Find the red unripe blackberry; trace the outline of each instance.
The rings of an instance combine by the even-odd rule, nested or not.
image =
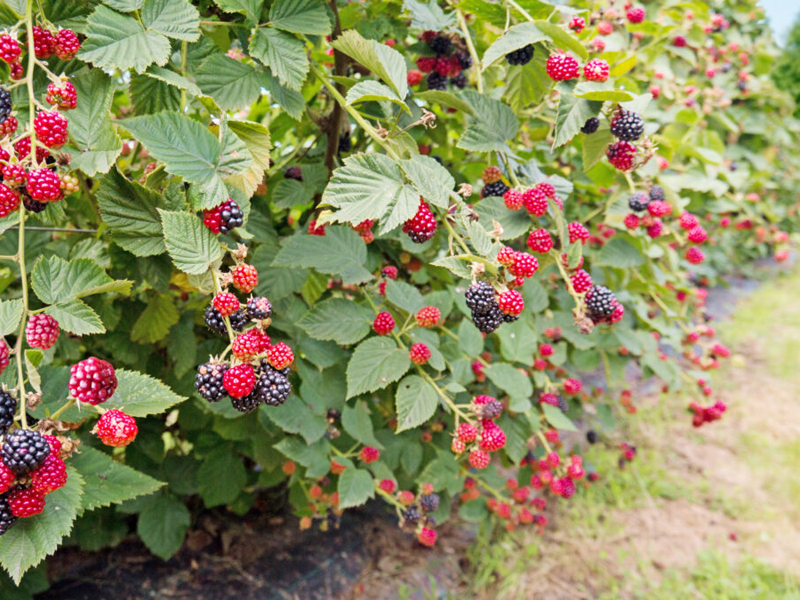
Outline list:
[[[514,264],[516,256],[516,251],[512,248],[508,246],[504,246],[498,253],[496,258],[497,262],[505,266],[510,266]]]
[[[384,278],[395,280],[398,275],[398,269],[394,266],[390,265],[382,268],[381,274]]]
[[[382,479],[379,485],[380,489],[388,494],[393,494],[396,489],[397,485],[393,480],[389,479]]]
[[[45,504],[45,495],[32,488],[23,488],[19,487],[12,490],[8,493],[8,505],[13,515],[19,518],[30,517],[39,514],[44,510]]]
[[[231,345],[231,353],[237,358],[241,360],[249,360],[258,355],[266,351],[270,345],[270,337],[264,332],[257,328],[253,328],[242,334],[235,337]]]
[[[21,63],[18,61],[9,65],[10,69],[9,77],[11,80],[18,81],[22,79],[24,75],[24,69]]]
[[[506,314],[514,316],[521,314],[525,306],[523,297],[517,290],[510,290],[501,294],[498,299],[498,305],[501,311],[502,311]]]
[[[34,26],[33,29],[33,34],[34,50],[36,58],[41,59],[47,59],[55,53],[55,47],[56,39],[49,30]]]
[[[689,230],[687,235],[687,239],[691,242],[698,244],[705,242],[707,238],[707,232],[702,226],[698,225]]]
[[[44,350],[50,349],[57,342],[60,332],[59,324],[54,318],[49,315],[43,314],[34,314],[29,319],[26,325],[25,331],[27,344],[32,348],[38,348]]]
[[[71,376],[68,385],[70,396],[81,402],[96,405],[106,401],[113,396],[118,384],[114,367],[108,362],[95,357],[90,357],[70,367]]]
[[[48,169],[34,169],[28,172],[28,179],[26,188],[31,197],[35,200],[47,203],[56,201],[61,199],[63,195],[61,188],[61,181],[57,174]]]
[[[3,494],[8,491],[12,487],[16,480],[16,474],[4,463],[0,461],[0,494]]]
[[[257,379],[256,374],[253,368],[250,364],[239,364],[227,370],[223,377],[223,385],[225,389],[232,398],[241,398],[249,394],[253,391]]]
[[[482,429],[480,437],[480,448],[489,452],[492,452],[500,449],[506,444],[506,435],[501,428],[492,421],[487,420],[482,422]]]
[[[526,278],[531,277],[538,269],[538,259],[532,255],[525,252],[516,252],[514,264],[509,269],[509,271],[513,276]]]
[[[9,115],[7,118],[0,123],[0,137],[8,136],[16,132],[18,128],[18,120],[13,115]]]
[[[604,59],[593,58],[584,67],[583,73],[585,78],[591,81],[604,82],[608,79],[610,70],[609,64]]]
[[[15,143],[14,147],[17,158],[21,160],[30,154],[31,146],[31,141],[29,136],[26,136]],[[50,156],[50,151],[41,144],[37,144],[36,155],[36,159],[37,163],[41,163],[45,161],[46,158]]]
[[[647,227],[647,233],[649,237],[653,238],[657,238],[662,234],[663,228],[663,223],[660,219],[656,218],[651,225]]]
[[[401,230],[408,235],[414,243],[423,243],[432,238],[436,231],[437,227],[437,223],[434,215],[426,202],[420,198],[420,205],[417,212],[414,217],[405,222]]]
[[[51,452],[51,453],[39,467],[31,472],[31,484],[33,489],[44,495],[48,494],[62,487],[66,484],[67,478],[66,466],[63,460]]]
[[[418,540],[421,544],[425,546],[430,547],[434,546],[437,539],[437,532],[431,528],[423,527],[420,531],[418,535]]]
[[[568,225],[569,240],[571,244],[579,241],[584,244],[588,241],[590,236],[589,232],[585,226],[578,222],[570,222]]]
[[[424,77],[422,72],[414,69],[415,70],[409,70],[407,76],[407,83],[409,87],[413,87],[419,85],[422,81]]]
[[[223,382],[224,373],[229,369],[228,364],[211,362],[202,364],[198,367],[194,385],[201,397],[210,402],[216,402],[227,396],[227,392],[224,387]]]
[[[662,201],[651,201],[647,207],[648,212],[654,217],[660,217],[664,216],[668,214],[672,211],[672,206],[668,202]]]
[[[554,351],[553,347],[549,344],[541,344],[538,350],[540,355],[543,357],[551,356],[554,352]]]
[[[476,449],[469,453],[468,461],[471,466],[476,469],[484,469],[489,466],[490,460],[490,455],[485,450]]]
[[[627,228],[633,230],[638,228],[640,225],[640,219],[635,213],[631,213],[625,216],[624,223]]]
[[[51,111],[42,111],[38,112],[34,120],[34,130],[38,141],[50,148],[58,149],[68,142],[68,120],[56,110]]]
[[[573,32],[580,33],[584,29],[586,24],[585,19],[576,16],[571,19],[568,26]]]
[[[219,292],[214,298],[212,304],[215,309],[224,317],[232,314],[240,308],[240,304],[238,299],[234,294],[227,292]]]
[[[677,47],[684,47],[687,45],[687,41],[685,37],[681,35],[679,35],[675,37],[673,41],[673,45]]]
[[[643,22],[645,18],[646,14],[643,8],[635,7],[637,8],[632,8],[627,11],[626,16],[629,22],[636,24]]]
[[[232,283],[235,288],[245,293],[250,293],[258,284],[258,270],[253,266],[245,263],[239,265],[232,271]]]
[[[14,63],[18,60],[21,54],[21,49],[16,39],[7,34],[0,35],[0,58],[9,64]]]
[[[610,164],[619,170],[624,171],[628,171],[632,168],[634,159],[636,152],[636,147],[625,141],[619,141],[607,147],[606,154]]]
[[[546,66],[546,70],[551,79],[558,81],[562,81],[572,79],[579,77],[579,62],[572,57],[565,54],[554,54],[549,56]]]
[[[460,454],[466,451],[466,444],[458,438],[453,438],[451,444],[451,451],[455,454]]]
[[[686,252],[685,257],[688,262],[692,264],[698,264],[702,263],[705,259],[704,253],[700,249],[696,247],[690,247]]]
[[[553,242],[550,233],[545,229],[539,229],[532,232],[529,236],[527,242],[528,247],[533,251],[539,253],[544,254],[550,251],[553,247]]]
[[[373,227],[375,222],[371,219],[367,219],[355,225],[352,225],[352,228],[356,231],[360,233],[365,232],[369,230]]]
[[[529,214],[539,217],[544,216],[547,212],[548,205],[547,202],[547,197],[542,189],[537,186],[535,186],[523,192],[523,205]]]
[[[600,21],[597,25],[597,30],[600,35],[605,36],[610,35],[613,31],[613,24],[607,21]]]
[[[465,443],[469,443],[475,440],[478,434],[478,430],[475,426],[470,423],[466,422],[461,422],[457,430],[457,437],[460,441]]]
[[[380,459],[380,452],[377,448],[366,446],[361,449],[359,456],[363,463],[368,464],[375,462]]]
[[[415,343],[410,347],[409,354],[410,360],[417,365],[423,365],[431,358],[431,352],[427,345],[423,343]]]
[[[267,349],[267,360],[270,365],[277,370],[280,371],[291,365],[294,360],[294,356],[291,348],[286,344],[281,342]]]
[[[574,483],[571,478],[567,477],[560,480],[562,483],[562,498],[568,499],[575,495],[576,488]]]
[[[500,169],[496,166],[488,166],[483,170],[482,175],[482,179],[486,184],[490,184],[502,180],[502,173]]]
[[[516,211],[522,208],[524,200],[523,194],[519,191],[514,189],[509,189],[503,194],[504,204],[509,210]]]
[[[686,230],[690,230],[698,225],[698,220],[696,216],[688,212],[683,212],[679,218],[679,223],[680,227]]]
[[[416,61],[416,65],[422,73],[430,73],[434,70],[437,61],[435,57],[419,57]]]
[[[0,218],[6,217],[19,209],[20,203],[21,202],[19,193],[0,182]]]
[[[441,319],[441,313],[438,307],[431,306],[427,306],[420,309],[415,316],[416,321],[419,326],[425,328],[430,328],[438,325]]]
[[[246,307],[246,311],[249,318],[256,321],[265,320],[271,317],[272,311],[272,306],[268,299],[264,297],[255,297],[248,300]]]
[[[390,312],[383,311],[377,315],[373,323],[373,328],[376,333],[381,336],[389,334],[395,328],[395,322]]]
[[[60,29],[56,35],[55,44],[55,54],[62,60],[67,61],[72,59],[78,52],[80,50],[81,44],[76,34],[71,29]]]
[[[3,183],[8,186],[17,187],[24,185],[27,180],[27,173],[22,165],[18,164],[5,164],[0,170]]]
[[[115,447],[124,447],[133,442],[138,433],[138,427],[134,418],[115,408],[104,413],[97,422],[93,430],[98,436],[104,445]]]

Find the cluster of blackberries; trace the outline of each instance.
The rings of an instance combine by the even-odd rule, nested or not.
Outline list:
[[[238,398],[231,397],[232,406],[237,410],[245,413],[253,411],[260,405],[278,406],[284,403],[290,394],[292,387],[288,377],[290,368],[286,367],[280,370],[274,369],[264,357],[260,362],[255,370],[256,376],[255,384],[249,393]],[[225,375],[230,369],[229,365],[213,360],[198,367],[195,379],[195,387],[202,398],[212,403],[217,402],[230,396],[224,385]]]
[[[231,198],[214,208],[203,211],[203,217],[204,223],[209,230],[216,234],[226,234],[234,229],[243,225],[243,213],[239,205]]]
[[[506,59],[511,66],[526,65],[533,57],[534,53],[534,48],[532,44],[529,44],[506,55]]]
[[[221,336],[227,336],[227,329],[222,314],[211,305],[205,310],[204,317],[205,323],[209,330]],[[243,330],[250,318],[245,310],[240,309],[229,315],[229,319],[232,329],[236,332],[240,332]]]
[[[433,56],[420,56],[416,62],[417,66],[422,73],[427,73],[427,85],[429,90],[446,90],[448,82],[461,90],[468,85],[468,79],[464,71],[472,67],[472,59],[467,50],[466,43],[462,37],[433,31],[425,31],[421,36],[422,41],[426,43]]]
[[[651,202],[663,202],[665,199],[665,194],[663,188],[659,186],[653,186],[647,194],[643,192],[636,192],[629,197],[628,204],[630,209],[635,212],[642,212],[648,209],[648,207]]]
[[[482,172],[482,179],[485,184],[481,192],[481,198],[484,198],[492,196],[503,197],[506,192],[511,188],[502,181],[502,173],[498,167],[494,166],[489,166]]]
[[[481,281],[470,286],[465,293],[466,306],[471,310],[471,317],[476,327],[483,333],[489,334],[495,331],[503,323],[515,321],[520,317],[506,314],[499,307],[495,291],[491,285]]]

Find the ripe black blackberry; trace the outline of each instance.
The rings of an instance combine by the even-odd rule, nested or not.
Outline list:
[[[598,130],[600,122],[597,117],[590,117],[584,124],[581,128],[581,132],[585,134],[593,134]]]
[[[534,52],[534,48],[532,44],[529,44],[506,55],[506,59],[510,65],[514,65],[514,66],[527,64],[532,59]]]
[[[255,297],[248,300],[246,307],[247,315],[253,320],[265,320],[271,317],[272,311],[272,306],[268,299],[264,297]]]
[[[454,55],[458,60],[460,65],[463,70],[469,69],[473,63],[472,58],[470,54],[465,52],[458,52]]]
[[[348,153],[352,150],[352,145],[351,134],[349,130],[342,133],[339,138],[338,149],[338,153]]]
[[[250,320],[248,315],[245,310],[240,309],[236,311],[232,314],[229,317],[232,329],[237,332],[241,332]]]
[[[251,395],[255,395],[260,403],[264,403],[271,406],[278,406],[284,403],[292,391],[292,387],[287,375],[288,368],[282,371],[275,370],[272,366],[262,360],[262,364],[259,370],[257,382]]]
[[[303,181],[302,171],[300,166],[293,166],[286,169],[284,173],[284,179],[293,179],[299,181]]]
[[[50,453],[50,447],[48,443],[38,431],[32,430],[18,429],[7,434],[0,453],[6,466],[17,474],[24,474],[41,465]]]
[[[486,404],[480,406],[479,412],[481,419],[493,419],[497,417],[501,414],[503,409],[502,404],[499,400],[494,399]]]
[[[598,440],[598,436],[597,432],[593,430],[589,430],[586,434],[586,438],[589,444],[595,444]]]
[[[468,308],[476,315],[484,314],[497,307],[496,295],[492,286],[484,281],[480,281],[468,287],[465,293],[465,301]]]
[[[12,110],[12,101],[10,92],[3,87],[0,87],[0,124],[3,124],[10,115]]]
[[[481,193],[481,197],[484,198],[492,196],[496,196],[501,197],[510,189],[506,184],[501,181],[497,181],[492,183],[486,184],[483,188]]]
[[[621,109],[613,119],[611,123],[611,133],[620,140],[631,142],[639,139],[643,133],[644,129],[644,122],[642,118],[638,113]]]
[[[586,307],[590,317],[594,320],[602,319],[611,315],[614,311],[616,307],[616,298],[613,292],[605,286],[595,285],[587,292],[586,299]]]
[[[404,520],[406,524],[412,525],[416,525],[419,521],[421,516],[419,511],[416,506],[411,506],[403,512],[402,515]]]
[[[330,421],[335,421],[340,419],[342,415],[341,413],[342,412],[337,409],[333,408],[329,408],[326,414],[326,418]]]
[[[665,201],[665,192],[661,186],[653,185],[649,192],[649,197],[651,201]]]
[[[427,79],[427,85],[429,90],[437,90],[442,91],[446,90],[447,86],[447,77],[441,75],[434,71],[429,73]]]
[[[205,323],[209,330],[217,334],[222,336],[226,335],[227,331],[223,318],[220,312],[213,308],[213,306],[209,306],[205,311],[204,318]]]
[[[464,89],[469,83],[468,79],[463,72],[450,79],[450,83],[456,87],[460,89]]]
[[[503,314],[503,322],[506,323],[510,323],[514,322],[519,319],[520,315],[511,315],[504,313]]]
[[[420,506],[423,512],[432,512],[438,509],[439,503],[439,498],[438,494],[432,493],[430,494],[422,495],[420,499]]]
[[[235,228],[243,226],[243,212],[237,203],[231,200],[225,208],[220,213],[221,222],[220,229],[220,233],[226,234]]]
[[[562,397],[558,397],[558,407],[563,413],[567,413],[569,409],[569,407],[568,403],[566,399]]]
[[[452,47],[452,42],[450,38],[446,36],[442,35],[438,35],[433,38],[429,44],[430,47],[437,55],[442,56],[449,55],[451,51]]]
[[[487,334],[494,332],[504,321],[504,314],[496,305],[488,313],[480,314],[472,313],[473,322],[480,331]]]
[[[650,200],[646,194],[642,192],[635,192],[629,197],[628,204],[630,209],[635,212],[641,212],[646,210],[649,204]]]
[[[231,398],[231,401],[233,408],[242,413],[248,413],[258,408],[258,406],[262,403],[256,392],[255,388],[251,393],[240,398]]]
[[[200,395],[209,402],[217,402],[228,395],[223,385],[223,377],[229,366],[223,363],[214,363],[212,362],[203,364],[198,367],[195,382],[195,387]]]
[[[14,526],[17,520],[17,516],[14,516],[9,506],[7,494],[0,495],[0,536],[1,536]]]
[[[17,406],[17,401],[7,390],[3,389],[0,392],[0,435],[4,435],[13,423],[15,413]]]
[[[22,203],[26,210],[35,213],[39,213],[45,210],[48,204],[37,201],[33,199],[24,189],[21,193]]]

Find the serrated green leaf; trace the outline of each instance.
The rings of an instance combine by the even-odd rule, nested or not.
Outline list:
[[[261,89],[266,80],[263,70],[230,58],[223,54],[212,54],[200,66],[196,74],[196,83],[204,93],[212,97],[222,110],[232,110],[247,107],[257,100],[261,93]]]
[[[471,116],[475,114],[473,109],[467,102],[450,92],[439,90],[427,90],[422,92],[418,92],[414,94],[414,98],[420,98],[427,101],[443,105],[443,106],[461,111]]]
[[[389,302],[398,307],[410,313],[415,313],[425,305],[425,299],[416,287],[405,282],[394,280],[387,281],[386,292],[386,297]]]
[[[274,301],[284,298],[300,290],[307,278],[309,272],[305,269],[294,267],[284,267],[271,266],[280,249],[276,246],[263,245],[256,249],[251,262],[257,269],[259,273],[259,284],[254,291],[259,295],[264,295]]]
[[[530,379],[519,370],[506,363],[496,363],[485,368],[484,371],[491,382],[511,396],[512,403],[523,402],[527,402],[533,393],[533,386]]]
[[[23,302],[20,298],[15,300],[0,300],[0,337],[2,337],[18,331],[24,308]]]
[[[374,498],[375,493],[372,475],[366,469],[347,468],[339,477],[337,489],[339,496],[339,508],[343,509],[363,505],[369,499]]]
[[[568,49],[574,52],[583,59],[587,59],[589,55],[587,50],[581,42],[566,31],[559,25],[542,20],[538,20],[534,22],[537,28],[549,37],[559,48]]]
[[[84,446],[70,459],[70,465],[78,471],[85,481],[84,492],[81,503],[81,508],[83,512],[122,502],[139,496],[151,494],[165,484],[131,468],[114,459],[107,454],[89,446]]]
[[[330,466],[330,445],[329,441],[323,438],[312,444],[308,444],[303,440],[295,436],[288,436],[273,446],[274,448],[290,459],[307,468],[307,477],[320,477],[328,473]]]
[[[217,5],[224,11],[229,12],[237,12],[245,15],[248,23],[253,24],[259,20],[264,0],[214,0]]]
[[[216,262],[222,258],[222,250],[219,242],[196,215],[183,212],[175,212],[159,209],[164,231],[164,236],[167,250],[176,267],[186,273],[198,275],[204,273]]]
[[[499,239],[503,240],[508,240],[515,239],[527,233],[531,227],[531,222],[530,217],[525,210],[513,211],[509,211],[506,207],[502,198],[496,197],[491,197],[482,200],[475,205],[475,209],[481,218],[480,222],[484,223],[485,227],[489,228],[493,221],[497,221],[502,227],[503,232]]]
[[[114,169],[101,180],[97,194],[98,205],[103,219],[113,234],[115,242],[123,248],[137,256],[148,256],[160,254],[166,251],[160,217],[157,209],[165,206],[161,196],[136,182],[130,181],[118,170]]]
[[[427,421],[435,414],[439,400],[436,390],[428,381],[417,375],[409,375],[398,384],[395,401],[397,417],[397,433],[417,427]]]
[[[455,12],[445,13],[435,0],[404,0],[403,4],[404,10],[411,12],[411,24],[412,28],[421,30],[442,31],[456,24],[456,17]]]
[[[492,43],[486,51],[481,61],[482,70],[485,70],[498,60],[511,52],[531,44],[535,44],[548,39],[548,36],[539,29],[534,23],[529,22],[525,22],[520,24],[513,26],[500,37]]]
[[[272,193],[272,199],[276,207],[285,209],[298,207],[306,204],[310,204],[315,194],[314,190],[303,182],[292,179],[282,179],[274,186]]]
[[[541,406],[546,419],[550,425],[557,429],[568,431],[578,431],[577,429],[570,419],[566,417],[562,411],[557,407],[543,403]]]
[[[236,452],[227,447],[219,447],[208,454],[200,465],[197,472],[198,490],[206,506],[210,507],[232,503],[241,492],[247,481],[247,473],[241,458]]]
[[[148,31],[155,31],[171,38],[192,42],[197,40],[200,36],[199,21],[199,14],[196,8],[186,0],[145,0],[140,13],[142,21]]]
[[[606,101],[619,102],[631,101],[634,97],[632,93],[622,89],[615,89],[610,81],[604,83],[589,81],[585,81],[577,84],[572,93],[577,97],[589,100],[602,102]]]
[[[372,274],[362,266],[366,260],[366,247],[357,233],[348,227],[328,227],[325,236],[316,236],[297,234],[289,238],[277,255],[273,263],[274,266],[313,268],[321,273],[340,275],[345,283],[362,283],[372,278]]]
[[[546,71],[547,56],[540,51],[535,53],[533,59],[525,65],[510,69],[506,75],[506,90],[503,97],[514,111],[518,113],[533,103],[538,103],[551,91],[553,83]]]
[[[372,40],[368,40],[361,36],[356,30],[351,29],[346,31],[332,43],[335,49],[349,56],[366,67],[385,83],[391,87],[400,99],[404,99],[408,93],[407,74],[407,68],[405,60],[400,53],[385,45]]]
[[[519,129],[519,121],[510,108],[502,102],[480,94],[472,90],[467,90],[460,95],[472,106],[476,117],[468,119],[468,127],[459,140],[457,146],[462,149],[483,152],[497,151],[505,153],[508,149],[507,143],[515,137]]]
[[[270,153],[272,146],[269,130],[262,124],[249,121],[229,121],[228,126],[231,132],[243,142],[254,159],[249,167],[240,173],[228,177],[225,181],[242,190],[247,197],[251,197],[263,180],[266,171],[269,167]]]
[[[374,315],[370,309],[353,301],[342,298],[331,298],[313,306],[311,310],[303,316],[297,324],[313,338],[320,340],[331,340],[341,345],[347,345],[356,343],[369,333]]]
[[[331,24],[326,9],[320,0],[276,0],[270,10],[270,25],[277,28],[294,33],[312,35],[325,35],[331,33]]]
[[[268,77],[268,89],[273,101],[278,103],[293,119],[300,121],[304,113],[306,104],[303,95],[299,92],[288,88],[280,84],[277,78],[273,77]]]
[[[380,389],[401,378],[411,365],[408,352],[398,347],[394,340],[381,337],[372,337],[361,343],[355,350],[348,364],[347,373],[348,390],[347,398]]]
[[[131,330],[131,340],[140,343],[151,344],[163,339],[168,335],[170,328],[180,320],[180,314],[171,295],[167,294],[151,294],[148,298],[146,307],[134,324]]]
[[[276,29],[268,28],[258,28],[252,38],[249,51],[252,56],[270,68],[271,72],[284,85],[293,90],[300,90],[310,68],[310,64],[306,53],[305,44],[293,35]]]
[[[410,114],[410,110],[406,104],[398,97],[394,91],[387,86],[376,81],[370,80],[365,81],[360,81],[350,88],[347,93],[346,100],[347,105],[352,105],[360,102],[373,101],[389,101],[400,105],[406,112]]]
[[[162,492],[146,503],[145,507],[139,512],[137,528],[137,533],[151,552],[165,560],[169,558],[179,550],[182,545],[187,530],[191,522],[191,515],[185,505],[174,495]]]
[[[556,120],[555,135],[552,147],[554,149],[570,142],[574,136],[578,134],[588,119],[598,115],[602,107],[602,102],[590,101],[573,95],[574,86],[567,83],[560,83],[557,88],[560,94]]]
[[[328,426],[325,416],[315,413],[309,404],[302,399],[296,397],[278,407],[266,406],[259,411],[259,418],[265,416],[284,431],[291,433],[299,433],[309,445],[314,443],[324,435]]]
[[[176,394],[166,385],[152,377],[138,372],[119,369],[115,371],[118,381],[118,386],[113,396],[102,405],[107,410],[114,408],[119,409],[134,417],[142,417],[162,413],[171,407],[187,399]]]
[[[341,419],[344,429],[351,437],[365,445],[375,447],[380,449],[384,446],[374,437],[374,430],[370,414],[365,402],[356,402],[354,406],[345,406]]]
[[[416,155],[409,159],[399,161],[399,165],[403,172],[410,181],[421,197],[429,203],[444,209],[449,207],[451,200],[450,196],[455,186],[455,180],[446,169],[437,161],[431,157],[422,155]]]
[[[606,266],[623,269],[635,268],[644,264],[645,258],[638,249],[625,239],[620,237],[615,237],[607,242],[602,248],[598,256],[593,263],[597,266]]]
[[[114,280],[94,261],[88,258],[77,258],[67,261],[57,256],[51,256],[48,260],[42,256],[35,262],[31,283],[34,291],[41,301],[47,304],[57,303],[100,293],[114,292],[128,294],[133,282],[121,280]]]
[[[164,68],[155,66],[151,66],[145,71],[144,75],[151,78],[161,81],[179,89],[184,90],[195,96],[199,96],[203,93],[198,86],[185,77],[174,71],[169,68]]]
[[[604,157],[608,146],[615,140],[610,131],[609,123],[605,120],[601,120],[598,130],[592,134],[585,134],[583,137],[583,157],[584,171],[588,171]]]
[[[104,0],[104,4],[118,11],[123,12],[131,12],[138,9],[142,6],[144,0]]]
[[[45,312],[54,318],[59,324],[62,329],[79,336],[104,333],[106,330],[98,314],[81,300],[73,299],[49,306]]]
[[[83,481],[79,473],[71,467],[67,467],[67,483],[61,488],[47,495],[45,507],[42,513],[33,517],[21,519],[7,532],[3,535],[3,542],[0,546],[0,562],[17,585],[27,570],[41,562],[45,557],[54,553],[62,539],[70,533],[81,504]]]
[[[169,58],[170,46],[168,38],[155,31],[147,31],[141,23],[133,17],[119,13],[100,4],[87,20],[85,32],[87,39],[83,42],[79,57],[101,69],[133,69],[140,73],[153,63],[163,66]]]
[[[470,264],[467,256],[457,256],[443,257],[431,263],[431,266],[441,267],[450,271],[459,278],[469,278],[471,275]]]
[[[180,108],[181,90],[155,78],[142,74],[135,74],[131,76],[130,91],[136,115],[155,114],[164,111],[176,111]]]

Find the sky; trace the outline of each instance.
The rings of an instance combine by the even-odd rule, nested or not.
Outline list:
[[[788,33],[792,25],[800,12],[800,2],[797,0],[760,0],[760,3],[765,10],[766,14],[775,34],[775,38],[781,46],[785,41]]]

